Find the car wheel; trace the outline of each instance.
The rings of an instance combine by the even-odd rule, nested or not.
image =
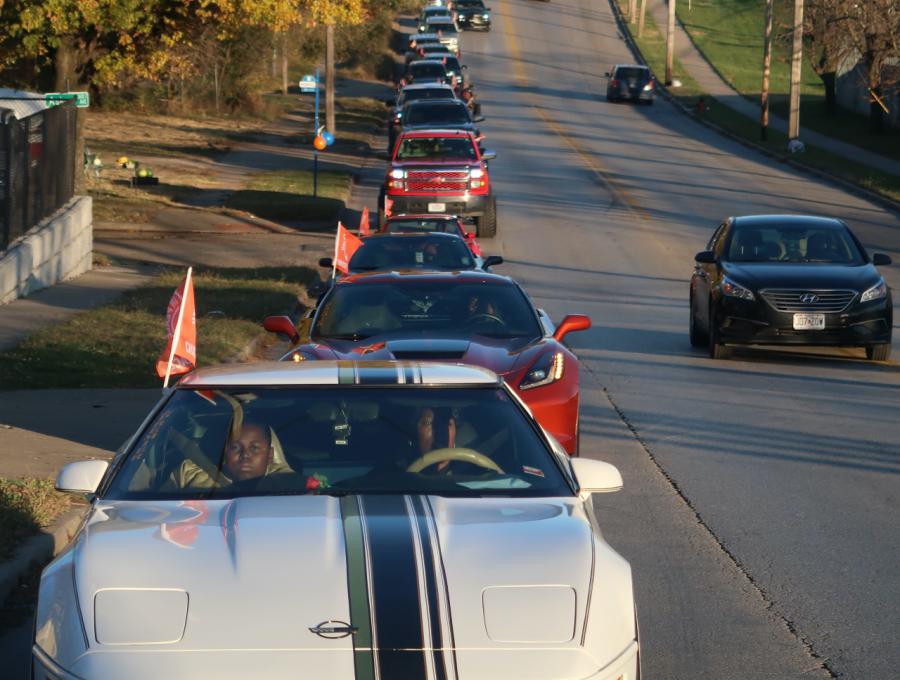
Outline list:
[[[694,307],[694,297],[691,293],[690,300],[690,317],[689,326],[690,342],[693,347],[703,347],[707,345],[709,338],[707,333],[704,333],[697,323],[696,315]]]
[[[890,357],[892,348],[891,344],[881,344],[879,345],[870,346],[865,348],[867,360],[875,361],[887,361]]]
[[[718,360],[728,359],[731,354],[731,349],[723,344],[721,341],[718,329],[718,325],[713,306],[710,304],[709,320],[708,343],[709,356],[713,359]]]
[[[495,236],[497,228],[496,207],[496,199],[492,195],[483,215],[476,219],[476,229],[478,238],[491,238]]]

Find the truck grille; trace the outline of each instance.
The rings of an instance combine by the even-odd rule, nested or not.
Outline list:
[[[761,296],[776,310],[780,312],[809,312],[836,313],[844,311],[853,301],[857,297],[857,292],[852,290],[819,290],[797,289],[767,289],[760,291]]]
[[[407,178],[408,191],[445,192],[452,192],[457,193],[466,191],[468,187],[468,170],[456,170],[452,171],[409,171]]]

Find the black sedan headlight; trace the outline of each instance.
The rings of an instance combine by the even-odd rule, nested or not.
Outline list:
[[[879,282],[862,293],[860,299],[860,303],[864,303],[884,298],[887,294],[888,289],[886,283],[883,278]]]
[[[725,296],[736,298],[748,301],[755,301],[755,294],[750,290],[727,277],[725,277],[720,288]]]
[[[565,361],[563,352],[558,351],[543,353],[534,363],[519,384],[519,389],[525,390],[553,383],[561,378],[564,372],[564,367]]]

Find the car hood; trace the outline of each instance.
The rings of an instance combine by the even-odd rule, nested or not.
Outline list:
[[[874,266],[870,264],[854,266],[818,264],[762,263],[726,263],[722,265],[724,273],[732,278],[738,283],[756,290],[766,288],[781,288],[818,290],[833,289],[853,289],[861,292],[877,283],[880,277]]]
[[[327,340],[299,348],[304,354],[320,359],[345,359],[450,361],[474,365],[489,369],[501,376],[506,376],[530,364],[545,346],[552,344],[552,340],[542,339],[535,342],[528,338],[498,339],[483,336],[463,337],[394,338],[374,336],[361,340]]]
[[[312,496],[247,497],[231,500],[97,503],[75,546],[74,577],[90,648],[69,667],[80,676],[150,677],[199,675],[229,677],[258,675],[263,658],[268,677],[292,676],[301,660],[310,677],[354,678],[354,664],[381,664],[382,677],[420,677],[388,671],[408,663],[457,664],[460,677],[525,677],[540,677],[529,664],[545,667],[546,677],[585,677],[596,670],[596,660],[582,648],[588,606],[598,611],[596,625],[614,626],[602,634],[610,639],[609,660],[626,647],[633,635],[630,573],[627,564],[593,533],[581,501],[576,498],[456,498],[372,495],[336,497]],[[354,635],[309,631],[319,625],[358,627]]]

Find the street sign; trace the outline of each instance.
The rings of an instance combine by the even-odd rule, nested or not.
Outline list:
[[[90,104],[89,92],[84,91],[80,92],[50,93],[44,94],[44,103],[48,106],[57,106],[68,100],[75,99],[77,108],[88,108]]]

